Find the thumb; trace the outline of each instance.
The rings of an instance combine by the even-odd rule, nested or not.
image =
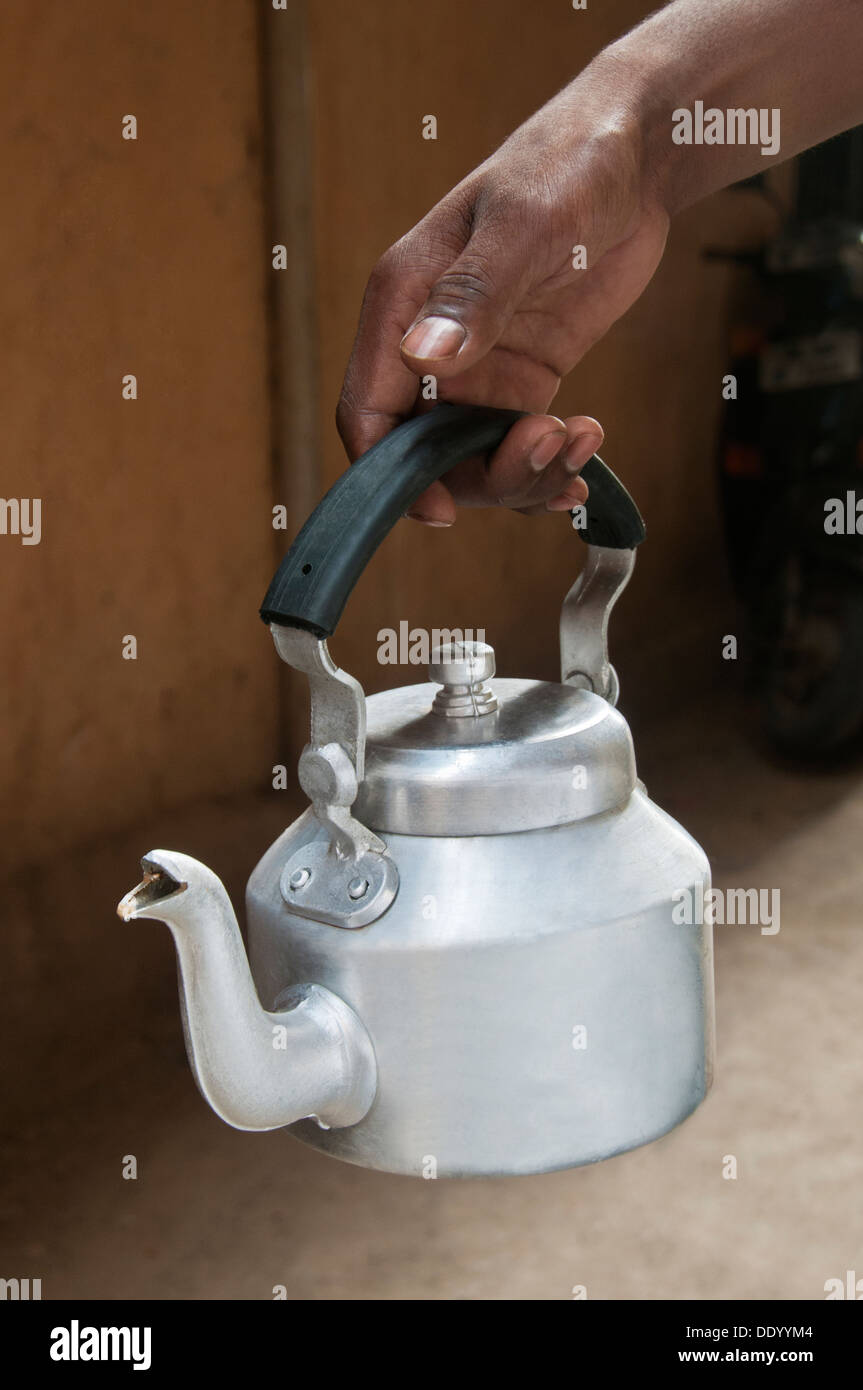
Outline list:
[[[523,291],[526,271],[523,261],[508,255],[474,236],[450,268],[437,280],[415,320],[400,342],[401,354],[407,365],[417,372],[429,369],[442,376],[463,372],[484,357],[499,339],[513,314]]]

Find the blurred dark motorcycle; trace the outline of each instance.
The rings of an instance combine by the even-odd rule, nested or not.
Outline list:
[[[766,736],[777,750],[800,757],[836,756],[863,732],[863,130],[862,126],[800,156],[796,194],[777,238],[756,252],[708,251],[709,257],[735,260],[750,278],[746,312],[733,324],[729,373],[736,381],[736,398],[726,402],[720,446],[720,484],[731,576],[748,617],[749,681],[760,705]],[[769,192],[761,176],[742,185]]]

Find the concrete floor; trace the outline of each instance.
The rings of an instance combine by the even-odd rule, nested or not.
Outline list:
[[[280,1133],[252,1136],[231,1131],[213,1116],[194,1088],[183,1054],[168,932],[156,923],[122,927],[112,915],[113,902],[136,880],[136,859],[154,843],[172,844],[209,859],[235,891],[284,818],[284,801],[204,808],[171,818],[8,886],[6,907],[29,926],[15,969],[21,984],[5,1014],[1,1274],[42,1279],[44,1298],[268,1299],[281,1283],[291,1299],[558,1300],[585,1284],[589,1299],[824,1298],[824,1280],[863,1270],[863,1137],[861,999],[863,995],[863,782],[859,767],[828,775],[769,765],[746,740],[743,721],[705,707],[639,738],[640,770],[652,794],[706,845],[719,886],[782,888],[780,934],[763,937],[754,926],[717,928],[718,1065],[715,1087],[706,1104],[681,1128],[646,1148],[593,1167],[538,1178],[426,1182],[354,1169],[315,1153]],[[121,1179],[123,1155],[137,1156],[138,1180]],[[723,1158],[736,1155],[738,1179],[723,1180]]]

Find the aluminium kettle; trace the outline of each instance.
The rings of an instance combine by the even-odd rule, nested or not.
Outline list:
[[[629,579],[644,528],[634,502],[596,456],[583,469],[591,496],[572,518],[588,548],[584,569],[562,605],[562,683],[495,677],[493,649],[482,643],[453,643],[432,654],[430,681],[365,697],[359,682],[335,666],[326,647],[354,585],[379,543],[425,487],[463,458],[497,447],[518,413],[444,404],[399,426],[340,477],[306,522],[272,581],[261,611],[281,658],[309,678],[312,734],[299,762],[299,781],[311,804],[265,853],[247,885],[248,961],[227,892],[213,872],[183,853],[154,850],[142,860],[143,882],[118,905],[120,917],[166,921],[175,938],[187,1050],[200,1090],[219,1116],[241,1130],[289,1128],[299,1139],[346,1161],[391,1172],[429,1177],[529,1174],[589,1163],[647,1143],[673,1128],[699,1105],[711,1082],[713,1043],[712,941],[710,924],[680,925],[672,914],[683,890],[700,898],[711,885],[706,855],[685,830],[651,802],[637,777],[630,729],[616,707],[617,679],[606,652],[609,610]]]

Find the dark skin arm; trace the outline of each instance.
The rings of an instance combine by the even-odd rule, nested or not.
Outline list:
[[[588,415],[560,419],[547,413],[562,379],[642,293],[660,262],[673,214],[709,194],[863,121],[863,0],[675,0],[606,50],[451,192],[381,258],[370,278],[336,417],[339,431],[352,461],[401,421],[425,406],[418,396],[422,376],[437,378],[439,399],[495,405],[533,412],[514,426],[491,460],[471,459],[431,486],[414,504],[411,515],[432,525],[452,525],[458,506],[506,505],[530,513],[568,509],[584,500],[588,491],[577,473],[602,441],[602,427]],[[676,145],[672,139],[672,112],[700,100],[708,107],[780,108],[782,147],[773,159],[752,144]],[[573,246],[586,249],[587,268],[573,269]]]

